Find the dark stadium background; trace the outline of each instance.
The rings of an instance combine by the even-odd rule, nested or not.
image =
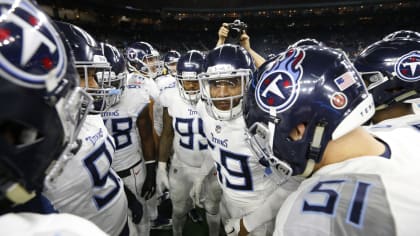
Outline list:
[[[361,49],[396,30],[405,29],[420,31],[420,1],[401,1],[371,0],[367,1],[275,0],[181,0],[169,1],[161,0],[145,1],[123,0],[116,1],[94,0],[37,0],[43,9],[53,18],[64,20],[77,24],[89,32],[100,41],[106,41],[122,48],[132,41],[139,40],[150,42],[154,46],[163,54],[172,48],[184,52],[190,49],[197,49],[205,51],[215,46],[217,39],[217,31],[222,22],[231,22],[235,19],[240,19],[248,24],[248,33],[251,38],[251,46],[263,56],[280,51],[299,39],[309,37],[316,38],[329,46],[342,48],[349,53],[351,57]]]
[[[146,41],[156,47],[163,56],[168,50],[173,49],[183,52],[192,49],[207,51],[215,46],[217,39],[217,32],[222,22],[231,22],[237,18],[247,23],[252,47],[263,56],[280,52],[299,39],[310,37],[318,40],[329,46],[343,48],[352,59],[361,50],[370,44],[397,30],[411,30],[420,31],[420,1],[405,1],[377,0],[359,1],[341,0],[337,1],[305,0],[178,0],[171,1],[159,0],[144,1],[124,0],[113,1],[96,0],[37,0],[43,10],[53,18],[70,22],[80,26],[92,34],[97,40],[111,43],[122,49],[128,44],[134,41]],[[195,224],[189,221],[183,235],[208,235],[205,223]],[[155,231],[150,235],[171,235],[171,231]]]

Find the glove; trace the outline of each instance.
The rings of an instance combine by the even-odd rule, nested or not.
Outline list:
[[[156,162],[154,161],[147,161],[145,162],[146,166],[146,170],[147,172],[146,176],[145,181],[142,187],[141,197],[145,198],[144,199],[148,200],[155,194],[156,188]]]
[[[167,188],[169,191],[169,182],[167,170],[167,163],[165,162],[158,162],[157,177],[156,176],[157,186],[157,191],[161,193],[163,193]]]
[[[227,236],[237,236],[239,235],[240,227],[240,219],[236,218],[232,218],[227,220],[224,227],[226,232]]]
[[[204,207],[202,203],[201,195],[202,189],[202,185],[204,181],[204,178],[200,177],[194,182],[194,183],[192,188],[190,192],[190,196],[193,202],[193,206],[197,206],[201,208],[205,208]]]
[[[125,186],[124,185],[124,190],[126,194],[128,202],[128,207],[132,213],[132,222],[136,224],[140,223],[141,220],[143,215],[143,208],[142,204],[138,201],[134,194]]]

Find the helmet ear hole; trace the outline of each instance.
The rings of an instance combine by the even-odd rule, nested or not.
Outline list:
[[[35,128],[13,120],[8,120],[0,122],[0,138],[11,146],[17,147],[22,147],[27,145],[31,145],[42,139],[43,135]]]
[[[289,135],[290,142],[291,141],[298,141],[302,139],[304,135],[306,128],[306,121],[305,123],[301,123],[297,125],[297,126],[290,130]]]

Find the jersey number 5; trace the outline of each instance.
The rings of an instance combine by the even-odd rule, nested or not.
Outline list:
[[[321,181],[314,186],[308,194],[311,195],[322,196],[323,202],[322,204],[316,204],[306,199],[305,200],[302,208],[303,212],[310,212],[321,213],[333,216],[335,216],[337,207],[340,197],[339,193],[335,190],[340,185],[346,182],[345,180],[332,180],[328,181]],[[366,198],[371,184],[363,182],[357,182],[353,191],[353,195],[351,200],[349,206],[346,219],[346,222],[358,227],[363,223],[364,211],[366,207]]]

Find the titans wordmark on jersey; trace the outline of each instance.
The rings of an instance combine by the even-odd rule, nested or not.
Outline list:
[[[104,125],[100,115],[88,115],[78,137],[83,142],[76,155],[67,163],[62,173],[51,186],[51,188],[43,191],[45,195],[59,212],[71,213],[85,218],[93,222],[103,230],[111,235],[118,235],[126,224],[127,216],[127,202],[122,185],[122,181],[111,168],[111,164],[113,159],[115,149],[115,145],[112,138]]]
[[[246,204],[255,204],[261,202],[274,191],[276,185],[269,175],[267,176],[265,169],[254,156],[246,140],[247,136],[246,133],[244,120],[240,117],[236,119],[228,121],[222,121],[216,120],[208,115],[204,103],[200,101],[197,105],[198,112],[203,121],[204,132],[208,140],[209,149],[212,157],[215,160],[218,173],[219,181],[223,190],[223,195],[239,203]]]

